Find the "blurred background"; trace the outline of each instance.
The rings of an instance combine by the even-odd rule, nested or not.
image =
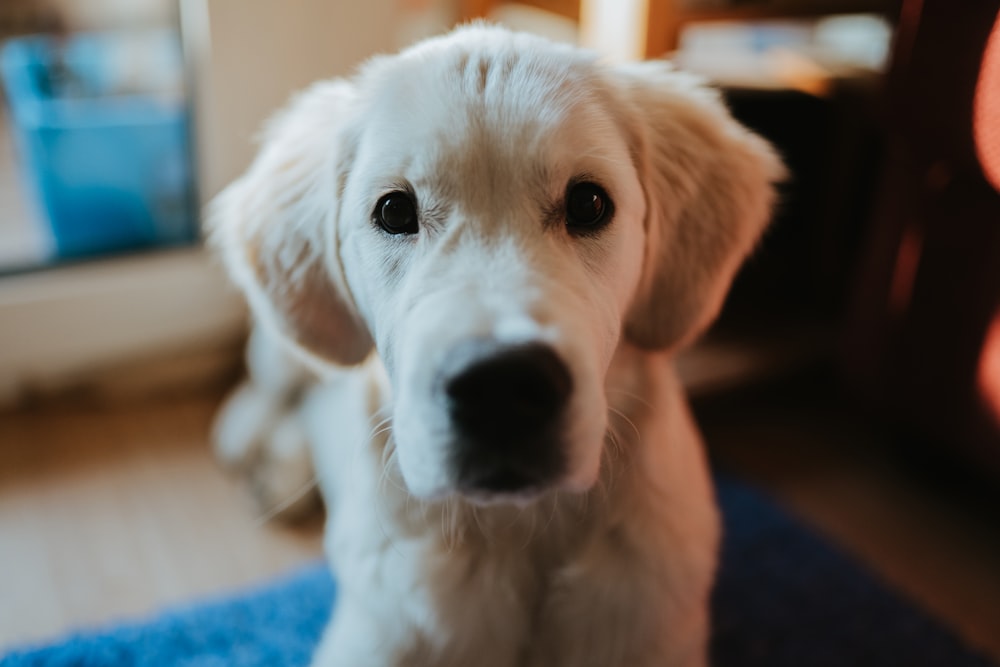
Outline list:
[[[717,326],[679,361],[717,468],[756,483],[969,641],[1000,659],[1000,123],[1000,0],[552,0],[521,4],[489,0],[288,0],[2,0],[0,9],[0,650],[254,582],[320,555],[318,521],[260,526],[267,513],[213,463],[208,444],[213,411],[240,375],[247,317],[240,299],[201,244],[200,207],[249,164],[260,124],[294,92],[316,79],[348,74],[362,60],[479,16],[598,50],[613,60],[668,56],[719,85],[736,117],[774,142],[791,168],[775,224],[741,275]]]

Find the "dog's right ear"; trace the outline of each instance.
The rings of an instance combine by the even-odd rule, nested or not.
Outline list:
[[[626,100],[625,127],[629,131],[646,198],[646,253],[642,276],[625,323],[625,334],[632,343],[647,349],[678,349],[691,341],[705,329],[718,314],[735,273],[756,244],[770,219],[777,184],[785,178],[786,170],[771,145],[739,124],[726,108],[720,95],[694,76],[677,71],[667,62],[651,61],[615,67],[615,81]]]
[[[256,317],[312,356],[341,365],[360,363],[369,354],[374,343],[357,311],[341,267],[337,229],[344,180],[354,149],[352,136],[346,125],[357,96],[351,83],[338,80],[317,84],[298,95],[266,128],[262,148],[249,170],[215,199],[210,206],[209,223],[212,242],[219,249],[233,279],[245,293]]]

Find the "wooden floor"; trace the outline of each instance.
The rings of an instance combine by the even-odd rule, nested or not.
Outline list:
[[[53,638],[71,629],[149,615],[162,607],[220,594],[267,578],[320,556],[318,524],[293,529],[259,524],[243,490],[214,465],[205,437],[220,394],[210,392],[187,397],[101,406],[85,400],[65,399],[21,412],[0,414],[0,652],[13,645]],[[1000,532],[996,529],[999,512],[900,467],[876,430],[829,398],[828,391],[785,388],[699,402],[698,412],[718,462],[765,486],[797,512],[872,566],[893,585],[957,629],[965,638],[1000,658]]]
[[[320,556],[319,523],[297,530],[258,524],[244,491],[215,465],[209,453],[206,436],[219,397],[215,394],[106,408],[68,400],[16,414],[0,414],[0,648],[50,638],[71,629],[145,616],[162,607],[222,593],[256,582]]]

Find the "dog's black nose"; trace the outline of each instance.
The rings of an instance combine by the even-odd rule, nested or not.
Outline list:
[[[447,382],[445,390],[450,401],[455,425],[469,436],[490,439],[506,439],[511,436],[530,434],[546,426],[559,415],[569,396],[571,389],[571,379],[565,364],[551,348],[540,343],[506,349],[475,362]]]
[[[572,390],[572,380],[566,365],[550,347],[538,343],[503,349],[472,363],[445,383],[452,423],[459,440],[455,457],[460,484],[466,488],[491,492],[514,492],[542,485],[562,471],[561,430],[564,411]]]

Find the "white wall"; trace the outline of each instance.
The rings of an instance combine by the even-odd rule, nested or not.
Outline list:
[[[253,140],[265,120],[288,99],[290,94],[316,80],[348,74],[362,61],[375,53],[395,51],[404,42],[444,25],[450,16],[451,0],[414,3],[410,0],[183,0],[184,26],[194,53],[201,178],[203,200],[212,196],[244,169],[256,151]]]
[[[161,27],[176,22],[177,0],[44,0],[58,12],[70,30],[101,30],[119,28],[152,27]]]

